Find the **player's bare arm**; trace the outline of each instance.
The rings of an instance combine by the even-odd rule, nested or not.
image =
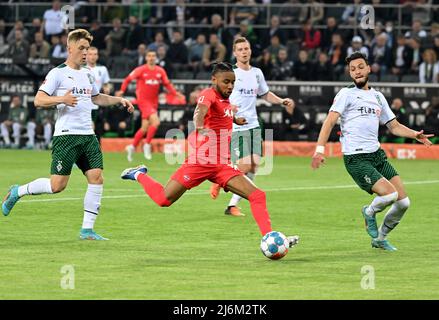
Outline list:
[[[277,96],[277,95],[270,91],[268,93],[261,97],[265,100],[270,103],[283,105],[288,113],[292,114],[295,106],[295,103],[293,99],[289,98],[281,98]]]
[[[338,112],[331,111],[328,114],[324,122],[320,131],[318,140],[316,150],[312,158],[311,168],[318,169],[325,161],[324,152],[324,148],[329,138],[330,133],[337,122],[340,115]]]
[[[195,128],[198,130],[202,130],[204,127],[204,119],[207,113],[209,108],[205,105],[198,103],[194,111],[194,115],[193,120],[194,120]]]
[[[130,101],[126,99],[119,97],[110,96],[105,94],[99,94],[97,95],[92,97],[92,99],[91,99],[93,103],[102,106],[110,106],[118,104],[122,104],[125,108],[126,107],[128,112],[132,113],[134,110],[134,108]]]
[[[63,96],[51,96],[49,95],[45,92],[40,90],[41,91],[38,91],[35,97],[34,102],[35,107],[40,108],[46,108],[54,106],[60,104],[64,104],[71,107],[75,107],[78,101],[77,102],[77,97],[71,94],[72,90],[67,91]]]
[[[421,143],[427,146],[431,146],[432,142],[427,138],[429,138],[434,136],[434,134],[424,134],[424,130],[418,131],[416,131],[409,128],[405,126],[400,123],[395,119],[394,119],[385,125],[387,126],[391,133],[397,136],[415,139]]]

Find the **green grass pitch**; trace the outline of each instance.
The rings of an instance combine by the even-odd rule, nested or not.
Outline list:
[[[124,154],[108,153],[104,155],[105,183],[101,212],[95,227],[97,232],[111,239],[104,242],[78,241],[86,181],[78,169],[74,169],[67,189],[62,194],[24,197],[7,218],[0,215],[0,299],[262,299],[439,299],[439,293],[439,171],[438,161],[419,160],[391,161],[403,178],[412,204],[400,225],[394,230],[388,239],[400,250],[391,253],[371,248],[360,213],[361,207],[372,200],[371,196],[357,188],[345,170],[341,159],[327,159],[327,165],[316,171],[310,170],[310,158],[275,157],[273,174],[256,177],[256,184],[266,192],[273,228],[288,235],[299,234],[302,242],[278,262],[265,259],[259,248],[260,235],[246,200],[240,203],[247,216],[242,218],[226,216],[222,213],[231,196],[222,192],[216,202],[210,199],[207,182],[188,192],[170,208],[158,208],[144,193],[139,184],[119,179],[120,172],[128,166]],[[25,183],[39,177],[49,177],[50,152],[0,150],[0,196],[5,195],[10,184]],[[152,162],[148,163],[151,175],[164,184],[177,166],[167,165],[162,155],[155,154]],[[142,154],[136,154],[135,164],[143,162]],[[74,289],[62,287],[67,278]]]

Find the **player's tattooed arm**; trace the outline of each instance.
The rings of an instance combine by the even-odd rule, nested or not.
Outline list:
[[[397,136],[415,139],[419,142],[422,143],[427,146],[432,146],[432,142],[428,139],[434,136],[434,134],[425,134],[423,130],[419,131],[416,131],[409,128],[400,123],[395,119],[394,119],[390,121],[386,124],[386,125],[391,133]]]
[[[204,129],[204,119],[208,111],[208,106],[198,103],[194,111],[194,114],[193,119],[196,130],[200,131]]]

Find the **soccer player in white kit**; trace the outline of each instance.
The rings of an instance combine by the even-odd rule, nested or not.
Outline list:
[[[234,71],[236,78],[234,89],[229,99],[232,105],[237,107],[236,116],[246,118],[247,124],[240,126],[233,124],[233,130],[231,142],[231,158],[233,163],[252,181],[256,174],[262,154],[262,136],[256,109],[256,102],[258,97],[262,98],[270,103],[283,105],[289,113],[292,113],[295,105],[293,100],[289,98],[281,98],[270,91],[263,74],[260,69],[250,65],[251,55],[252,52],[249,41],[243,37],[239,37],[234,40],[233,47],[233,53],[237,61],[234,67]],[[242,198],[234,193],[225,211],[225,214],[236,216],[244,216],[237,205]],[[213,184],[210,191],[213,199],[218,197],[220,189],[219,185]]]
[[[385,238],[396,227],[409,207],[410,202],[400,177],[396,171],[388,161],[385,153],[380,147],[378,136],[379,123],[385,124],[392,134],[397,136],[415,139],[428,147],[432,144],[428,138],[434,136],[430,134],[425,134],[421,131],[415,131],[399,123],[389,106],[383,94],[370,87],[368,81],[368,76],[371,71],[366,58],[363,54],[357,51],[346,58],[350,74],[354,84],[346,88],[341,89],[336,96],[321,129],[311,165],[313,169],[317,169],[325,161],[324,152],[331,130],[340,117],[342,152],[346,169],[360,188],[371,194],[377,194],[371,204],[363,207],[361,212],[365,220],[366,230],[371,238],[371,247],[392,251],[398,250]],[[379,229],[377,227],[376,214],[381,211],[390,206]]]
[[[40,178],[23,185],[12,185],[2,204],[2,211],[5,216],[9,215],[13,207],[22,196],[58,193],[66,189],[73,165],[76,164],[82,171],[88,182],[88,187],[84,199],[84,216],[79,238],[85,240],[108,240],[95,232],[93,228],[100,209],[103,190],[103,159],[100,147],[93,130],[91,112],[94,104],[102,106],[109,106],[121,103],[130,112],[134,111],[133,105],[127,100],[123,98],[100,94],[96,87],[94,78],[90,70],[84,66],[86,62],[86,55],[93,37],[85,29],[77,29],[68,34],[68,57],[65,63],[51,70],[47,75],[34,99],[34,103],[37,108],[48,108],[57,105],[58,113],[58,118],[55,125],[52,153],[51,178]]]

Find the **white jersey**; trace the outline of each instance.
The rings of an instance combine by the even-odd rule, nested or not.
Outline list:
[[[341,116],[341,136],[340,141],[342,145],[342,153],[346,155],[362,153],[372,153],[378,150],[380,146],[378,138],[378,132],[380,123],[385,124],[396,118],[388,104],[383,94],[372,88],[368,90],[359,89],[353,85],[352,86],[341,89],[336,96],[330,109],[330,111],[338,112]]]
[[[58,118],[56,122],[54,136],[67,135],[87,135],[94,134],[91,116],[91,112],[93,105],[91,98],[99,94],[99,91],[96,86],[94,78],[91,72],[87,67],[83,67],[79,70],[75,70],[63,63],[49,72],[39,90],[44,92],[51,96],[63,96],[68,90],[72,90],[71,94],[77,98],[77,105],[73,107],[62,104],[57,105],[58,113]]]
[[[94,76],[95,82],[95,84],[99,92],[101,92],[103,85],[108,83],[110,82],[110,78],[108,70],[106,66],[100,65],[96,65],[95,67],[87,66],[91,71]],[[97,105],[93,105],[93,110],[96,110],[100,107]]]
[[[249,70],[244,70],[237,67],[234,68],[235,78],[235,83],[233,91],[229,98],[230,103],[238,107],[238,112],[234,115],[237,117],[244,117],[248,123],[241,126],[233,124],[233,131],[239,131],[248,130],[259,126],[258,117],[256,109],[256,101],[258,96],[262,96],[268,93],[269,89],[262,72],[259,68],[251,66]]]

